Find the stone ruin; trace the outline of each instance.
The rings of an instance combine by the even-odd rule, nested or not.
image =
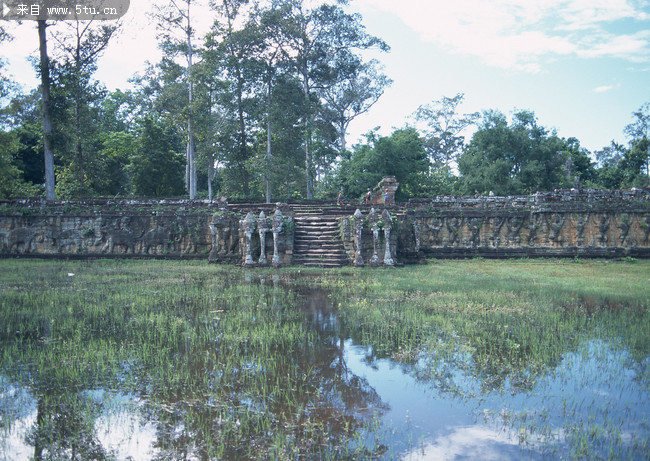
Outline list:
[[[356,206],[336,206],[335,201],[314,201],[307,204],[272,204],[230,203],[226,200],[96,200],[74,201],[17,200],[0,202],[0,257],[22,256],[80,258],[106,257],[117,258],[197,258],[252,267],[295,265],[391,267],[421,262],[428,258],[590,257],[605,258],[627,257],[650,258],[650,189],[637,189],[622,191],[586,190],[565,190],[510,197],[480,196],[440,196],[384,206],[383,202]],[[377,187],[398,187],[394,178],[387,178]]]

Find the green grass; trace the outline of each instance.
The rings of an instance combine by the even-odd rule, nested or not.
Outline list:
[[[199,261],[127,261],[121,260],[65,261],[0,259],[0,371],[15,386],[28,388],[38,401],[41,424],[32,431],[30,440],[54,457],[72,448],[91,457],[97,448],[91,426],[101,409],[89,404],[82,391],[101,388],[114,393],[137,395],[145,401],[149,418],[158,424],[163,457],[193,452],[197,457],[294,458],[377,458],[387,450],[380,438],[371,444],[359,442],[359,436],[376,422],[347,410],[346,398],[373,406],[373,394],[341,370],[329,368],[336,360],[336,340],[349,337],[357,343],[371,346],[376,358],[388,357],[403,363],[411,372],[454,397],[475,398],[475,393],[450,377],[450,370],[460,370],[480,383],[481,394],[530,390],[588,338],[601,339],[630,352],[629,365],[648,383],[650,261],[621,262],[605,261],[525,260],[497,261],[430,261],[428,265],[389,270],[292,268],[248,271],[236,267],[210,265]],[[311,290],[324,288],[340,320],[328,330],[318,329],[298,307]],[[5,428],[17,417],[8,410],[0,410]],[[579,429],[575,440],[584,441]]]

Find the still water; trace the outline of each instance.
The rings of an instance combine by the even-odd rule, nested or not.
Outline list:
[[[20,382],[0,374],[0,411],[3,432],[0,438],[0,460],[75,458],[116,459],[120,460],[238,458],[244,451],[230,446],[210,452],[210,439],[220,432],[241,432],[245,422],[227,409],[215,410],[226,401],[249,414],[262,414],[272,421],[258,429],[248,429],[253,435],[234,440],[269,446],[280,446],[295,459],[318,458],[323,453],[334,458],[461,460],[465,459],[500,460],[582,458],[588,453],[615,459],[647,459],[650,430],[650,392],[647,373],[648,358],[639,363],[623,348],[598,338],[586,338],[562,356],[555,366],[525,389],[506,380],[496,389],[485,389],[485,379],[467,371],[473,367],[471,355],[461,349],[451,361],[420,354],[408,360],[377,354],[371,345],[358,343],[357,336],[337,313],[338,300],[330,291],[306,279],[279,277],[248,272],[231,275],[224,288],[244,284],[257,287],[255,292],[245,291],[237,300],[219,301],[210,312],[215,321],[207,326],[195,321],[195,327],[207,328],[210,341],[197,347],[182,343],[169,357],[173,361],[188,355],[206,354],[203,365],[212,369],[194,370],[204,384],[187,385],[188,393],[153,397],[157,383],[154,368],[122,363],[119,379],[77,386],[72,390],[52,389],[29,378]],[[242,305],[268,305],[278,322],[300,322],[309,334],[302,348],[291,350],[279,373],[261,357],[239,349],[245,359],[233,368],[214,369],[232,340],[222,320]],[[230,372],[243,384],[225,392],[214,383]],[[265,384],[246,387],[247,380],[263,381],[269,374],[285,388],[282,395]],[[311,443],[340,446],[318,452],[298,448]],[[248,319],[251,329],[268,320],[255,311]],[[42,347],[43,338],[21,339],[24,348]],[[293,435],[278,442],[274,437],[281,426]],[[258,449],[259,457],[281,457],[271,449]],[[301,375],[282,383],[284,373]],[[296,320],[290,311],[298,312],[302,320]],[[257,333],[241,331],[243,337]]]

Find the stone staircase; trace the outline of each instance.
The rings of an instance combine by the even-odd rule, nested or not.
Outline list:
[[[349,264],[348,258],[341,240],[338,221],[339,214],[305,207],[295,207],[294,227],[294,263],[306,266],[331,267],[339,267]]]

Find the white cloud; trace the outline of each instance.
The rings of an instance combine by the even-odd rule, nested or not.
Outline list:
[[[593,92],[598,93],[603,93],[611,90],[614,89],[614,86],[608,85],[604,85],[606,86],[600,86],[593,89]]]
[[[479,57],[487,64],[508,69],[532,72],[539,71],[545,61],[560,56],[576,56],[586,58],[617,57],[634,62],[650,62],[650,23],[643,32],[615,35],[607,30],[623,21],[633,21],[637,26],[650,21],[647,2],[641,4],[636,0],[533,0],[457,0],[453,2],[425,0],[357,0],[368,7],[390,12],[396,15],[421,36],[423,40],[432,42],[451,52]]]
[[[417,448],[402,457],[407,461],[450,460],[461,458],[466,459],[499,460],[510,460],[519,459],[521,453],[519,449],[519,441],[515,436],[503,430],[493,430],[479,425],[468,427],[461,427],[448,434]]]

